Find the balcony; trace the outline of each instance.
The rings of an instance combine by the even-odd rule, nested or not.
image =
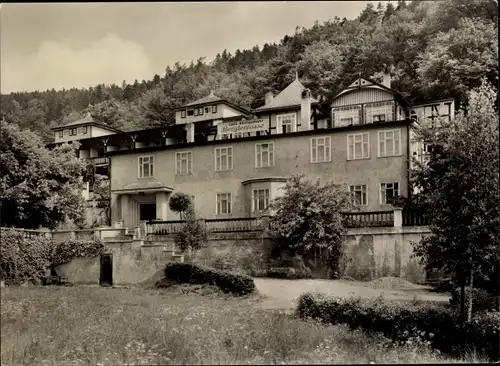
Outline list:
[[[333,107],[331,112],[332,114],[332,123],[334,127],[341,127],[353,125],[361,125],[375,123],[381,123],[389,121],[402,120],[406,118],[402,108],[393,101],[386,101],[384,102],[375,102]]]

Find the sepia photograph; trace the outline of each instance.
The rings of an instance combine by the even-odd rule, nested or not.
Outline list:
[[[35,3],[9,2],[0,4],[0,365],[73,365],[414,364],[500,362],[500,209],[498,0],[395,0],[387,1],[215,1]]]

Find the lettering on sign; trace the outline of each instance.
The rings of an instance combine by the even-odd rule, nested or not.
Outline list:
[[[253,119],[251,120],[244,120],[228,122],[224,122],[217,125],[217,134],[231,134],[242,133],[255,132],[260,131],[267,130],[266,120],[262,119]]]

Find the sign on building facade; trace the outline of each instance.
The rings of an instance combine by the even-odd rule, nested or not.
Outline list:
[[[244,120],[228,122],[224,122],[217,125],[217,135],[254,132],[268,130],[266,123],[267,121],[263,119],[254,119],[250,120]]]

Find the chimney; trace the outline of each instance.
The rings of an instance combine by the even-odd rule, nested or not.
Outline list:
[[[389,73],[385,72],[383,75],[382,84],[383,85],[387,87],[387,88],[391,88],[391,75]]]
[[[307,129],[311,129],[311,93],[309,89],[304,89],[301,96],[301,123],[303,126],[307,126]]]
[[[266,92],[265,99],[265,105],[269,104],[273,99],[273,97],[274,97],[272,92],[271,91],[267,93]]]

